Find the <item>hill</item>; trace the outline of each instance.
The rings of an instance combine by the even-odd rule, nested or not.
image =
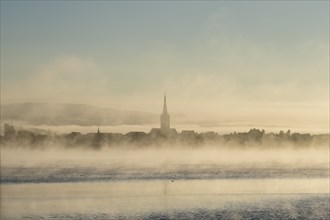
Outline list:
[[[109,108],[102,108],[90,105],[78,104],[64,104],[58,103],[54,104],[46,103],[16,103],[14,104],[1,105],[1,118],[3,122],[10,121],[14,122],[19,121],[34,125],[80,125],[84,126],[95,125],[119,125],[123,124],[132,125],[137,125],[157,123],[159,119],[159,115],[147,112],[131,111],[127,111]]]

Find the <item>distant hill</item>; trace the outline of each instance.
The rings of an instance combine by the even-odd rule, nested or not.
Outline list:
[[[119,109],[101,108],[92,105],[74,104],[60,104],[38,103],[17,103],[15,104],[1,105],[1,118],[2,122],[9,121],[21,121],[33,125],[80,125],[84,126],[95,125],[120,125],[124,124],[131,125],[140,125],[145,124],[158,123],[159,119],[159,115],[147,112],[131,111],[117,110]]]

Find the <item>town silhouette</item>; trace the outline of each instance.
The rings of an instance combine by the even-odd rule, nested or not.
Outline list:
[[[252,128],[246,132],[235,132],[221,135],[213,131],[202,132],[198,133],[193,130],[183,130],[179,133],[176,129],[171,127],[170,115],[167,108],[166,94],[164,94],[163,106],[163,110],[160,116],[160,128],[151,128],[149,133],[138,131],[131,131],[125,134],[119,133],[108,133],[102,132],[102,127],[98,126],[97,132],[84,134],[75,131],[65,134],[55,134],[51,132],[46,133],[39,133],[28,130],[20,129],[16,131],[14,125],[7,123],[4,124],[4,135],[0,137],[1,147],[17,147],[40,148],[45,148],[53,146],[62,146],[66,148],[100,149],[104,147],[114,148],[124,146],[135,147],[168,146],[195,147],[210,146],[238,148],[252,147],[273,148],[278,148],[290,146],[296,148],[321,146],[328,144],[329,134],[319,134],[313,135],[306,133],[293,133],[289,130],[276,133],[267,133],[262,129]]]

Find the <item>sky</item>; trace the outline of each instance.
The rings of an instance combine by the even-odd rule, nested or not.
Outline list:
[[[202,114],[210,120],[222,122],[227,120],[261,122],[269,125],[279,123],[287,125],[309,126],[329,131],[329,1],[182,1],[124,1],[1,1],[1,104],[23,102],[80,103],[112,108],[153,112],[157,113],[162,110],[162,98],[166,90],[169,112]]]

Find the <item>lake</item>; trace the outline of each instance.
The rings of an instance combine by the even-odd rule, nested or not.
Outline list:
[[[206,150],[144,149],[146,150],[76,151],[63,151],[3,150],[1,156],[1,219],[326,219],[330,219],[329,180],[329,167],[328,150],[317,151],[311,150],[241,151],[237,150],[221,151],[213,149]]]
[[[318,179],[239,179],[201,180],[166,180],[139,180],[96,182],[60,183],[1,184],[1,219],[66,219],[70,218],[79,219],[185,219],[234,219],[273,218],[281,219],[286,218],[329,219],[329,179],[325,178]]]

